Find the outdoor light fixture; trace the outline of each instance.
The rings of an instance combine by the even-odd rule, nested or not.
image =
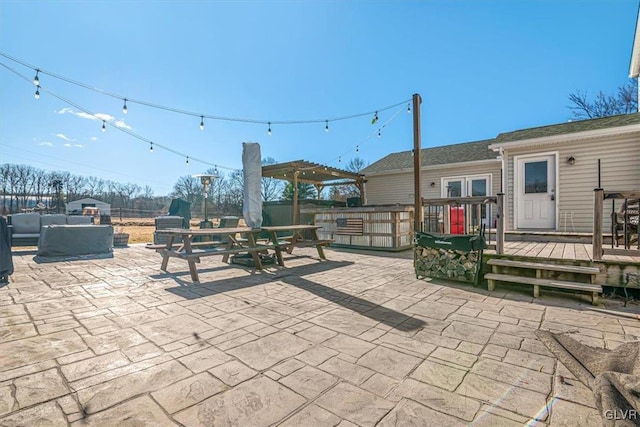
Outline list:
[[[39,99],[40,98],[40,94],[39,90],[40,86],[37,86],[37,87],[36,91],[34,95],[35,99]]]
[[[574,165],[576,161],[575,157],[573,156],[568,156],[566,159],[566,163],[569,165]]]
[[[430,185],[431,188],[435,187],[435,182],[431,182]]]
[[[33,80],[33,84],[37,86],[39,86],[39,69],[37,69],[36,72],[36,74]]]
[[[200,181],[203,186],[204,190],[204,221],[200,224],[200,228],[212,228],[213,224],[208,221],[207,208],[207,201],[209,188],[212,180],[218,178],[218,175],[202,174],[191,175],[195,178],[200,178]]]
[[[325,122],[325,132],[327,132],[328,134],[329,130],[328,121],[327,119]]]
[[[272,133],[271,128],[271,122],[268,122],[268,132],[267,132],[270,137]]]
[[[128,110],[126,103],[127,99],[125,97],[123,107],[123,113],[126,114],[127,114]]]
[[[106,124],[104,120],[103,119],[103,124],[101,130],[103,131],[101,132],[106,132]]]
[[[200,130],[202,130],[200,131],[204,130],[204,125],[203,116],[201,116]]]

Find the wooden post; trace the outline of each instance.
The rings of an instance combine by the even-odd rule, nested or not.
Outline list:
[[[594,219],[593,229],[592,246],[593,260],[601,260],[603,255],[603,234],[602,225],[603,215],[604,195],[604,191],[601,187],[594,189],[594,214],[593,221]]]
[[[324,185],[320,184],[314,184],[315,187],[317,192],[317,200],[321,200],[321,193],[324,187]]]
[[[418,232],[421,231],[423,220],[423,216],[421,194],[421,135],[420,110],[421,98],[419,94],[414,94],[412,98],[413,104],[413,125],[414,147],[414,213],[414,232]]]
[[[358,185],[357,183],[360,193],[361,203],[363,206],[367,204],[366,199],[366,193],[365,182],[362,180],[358,180]]]
[[[500,255],[500,254],[504,254],[504,239],[505,235],[504,212],[504,198],[505,194],[501,192],[497,194],[497,218],[496,241],[496,253]]]
[[[292,221],[294,225],[298,225],[298,179],[299,171],[295,171],[293,175],[293,212],[292,216],[293,220]]]

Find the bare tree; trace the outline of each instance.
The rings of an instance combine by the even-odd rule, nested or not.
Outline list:
[[[594,99],[590,99],[586,91],[577,91],[569,95],[569,101],[572,103],[568,107],[573,113],[573,117],[579,119],[587,119],[603,117],[622,114],[630,114],[638,111],[638,83],[636,79],[630,79],[628,83],[618,88],[618,93],[615,95],[608,95],[600,91]]]
[[[195,210],[197,205],[199,205],[202,198],[202,185],[199,179],[191,176],[181,176],[174,186],[172,194],[173,196],[181,198],[191,203],[191,209]]]
[[[278,179],[267,177],[262,177],[262,184],[261,189],[262,197],[263,201],[277,200],[279,195],[282,193],[282,182]],[[271,157],[266,158],[262,159],[262,164],[263,166],[275,164],[277,163],[275,159]]]

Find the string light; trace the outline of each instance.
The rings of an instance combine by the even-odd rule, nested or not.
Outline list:
[[[199,116],[214,120],[261,124],[265,123],[265,119],[257,119],[204,114],[150,102],[144,100],[132,99],[123,95],[103,90],[88,84],[74,80],[68,77],[51,72],[40,68],[4,53],[0,51],[0,56],[22,65],[36,71],[36,76],[38,79],[34,78],[34,84],[38,86],[40,71],[49,76],[66,82],[101,94],[107,96],[150,107],[180,114],[197,117]],[[289,120],[270,121],[269,124],[279,125],[308,124],[325,122],[325,129],[326,131],[328,121],[338,121],[352,119],[367,116],[374,114],[372,125],[379,121],[379,113],[407,103],[407,99],[400,102],[383,108],[379,108],[374,112],[370,111],[360,113],[321,119]]]
[[[327,132],[328,134],[329,130],[328,121],[327,119],[325,122],[325,132]]]
[[[123,109],[123,113],[126,114],[127,114],[128,110],[126,102],[127,102],[127,101],[126,97],[124,100]]]
[[[268,122],[268,132],[267,132],[270,137],[272,135],[271,126],[271,122]]]
[[[39,99],[40,98],[40,94],[39,90],[40,86],[37,86],[37,87],[36,91],[34,95],[35,99]]]
[[[153,152],[153,142],[150,142],[150,148],[149,150],[152,154]]]
[[[341,156],[339,156],[338,162],[341,163]],[[326,168],[325,167],[325,169],[326,169]]]
[[[381,131],[379,128],[378,132],[377,136],[379,137],[377,138],[381,138]]]
[[[407,113],[409,113],[410,115],[411,111],[411,107],[409,102],[407,105]]]
[[[102,131],[106,133],[106,121],[90,110],[77,103],[54,92],[48,89],[38,86],[37,91],[39,94],[39,89],[42,89],[53,97],[86,114],[95,118],[103,121]],[[149,145],[153,144],[157,147],[184,158],[185,154],[165,145],[154,143],[147,138],[132,131],[126,128],[116,127],[116,130],[123,132],[136,139]],[[20,78],[28,82],[32,82],[32,79],[28,77],[9,66],[1,62],[0,63],[0,67],[4,68],[13,73]],[[190,160],[194,160],[206,165],[218,167],[218,166],[201,159],[188,157]],[[225,166],[219,166],[220,168],[232,171],[236,171],[239,169]],[[1,52],[0,52],[0,56],[7,56]]]
[[[189,156],[187,156],[186,159],[186,165],[189,165]]]
[[[204,129],[204,116],[201,115],[200,130],[203,131]]]
[[[36,69],[36,74],[33,80],[33,84],[37,86],[39,86],[39,69]]]
[[[356,153],[360,152],[359,151],[359,145],[356,145]]]

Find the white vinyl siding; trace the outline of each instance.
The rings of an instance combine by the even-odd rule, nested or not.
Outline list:
[[[493,159],[482,163],[474,163],[470,165],[459,164],[453,165],[444,165],[440,167],[421,171],[421,192],[423,198],[441,198],[441,178],[449,177],[491,174],[491,194],[496,195],[500,189],[500,178],[501,162]],[[366,192],[367,204],[371,205],[388,204],[414,204],[414,177],[412,168],[399,173],[376,175],[367,175]],[[431,183],[435,184],[431,188]]]
[[[593,191],[598,185],[598,159],[601,159],[601,184],[604,191],[640,190],[640,133],[615,137],[602,137],[585,140],[554,143],[524,148],[510,148],[503,153],[507,159],[507,185],[506,189],[507,219],[507,230],[514,230],[514,160],[514,156],[554,151],[558,152],[559,174],[557,178],[556,207],[559,211],[557,229],[564,232],[563,215],[572,216],[575,232],[591,233],[593,228]],[[603,223],[605,234],[610,231],[611,202],[605,201]],[[566,231],[574,231],[571,222],[568,218],[566,224]],[[566,159],[572,155],[575,159],[575,165],[567,164]],[[617,207],[622,202],[616,201]]]

